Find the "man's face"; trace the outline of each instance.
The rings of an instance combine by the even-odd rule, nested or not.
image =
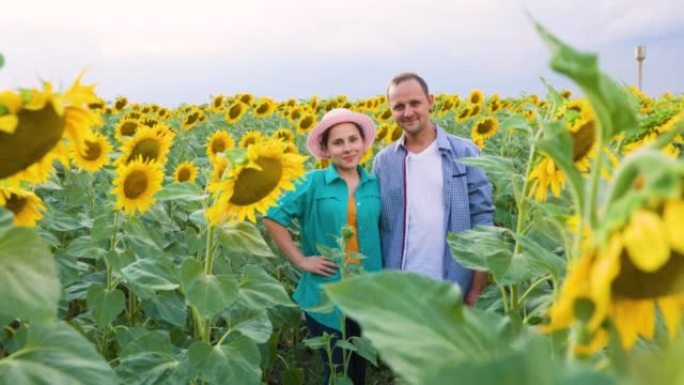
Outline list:
[[[388,100],[391,112],[396,122],[404,131],[408,136],[415,136],[431,127],[429,116],[429,112],[433,103],[433,99],[432,95],[426,95],[418,81],[410,79],[402,82],[396,85],[390,85],[388,92]]]

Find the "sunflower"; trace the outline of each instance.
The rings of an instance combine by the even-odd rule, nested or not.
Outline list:
[[[113,182],[114,187],[112,191],[116,196],[115,209],[121,209],[128,215],[135,214],[137,210],[141,215],[148,210],[150,206],[154,204],[153,195],[162,188],[163,173],[159,164],[138,158],[128,163],[119,165],[117,169],[117,174]]]
[[[379,143],[385,140],[386,136],[389,134],[392,127],[390,124],[384,123],[380,123],[382,124],[378,125],[376,134],[375,139],[375,143]]]
[[[112,149],[112,147],[105,136],[98,134],[93,134],[90,138],[86,138],[85,142],[80,151],[73,145],[70,152],[70,156],[74,163],[79,169],[83,169],[90,172],[96,172],[109,162],[109,155]]]
[[[172,144],[172,140],[167,136],[159,135],[154,128],[145,127],[141,127],[132,138],[123,144],[122,153],[116,164],[129,163],[136,159],[141,158],[145,161],[153,162],[162,165],[166,163],[169,150]]]
[[[122,111],[128,103],[128,101],[126,97],[117,97],[113,106],[114,112],[118,113]]]
[[[20,188],[4,187],[0,186],[0,206],[10,211],[14,214],[13,225],[19,227],[35,227],[37,221],[42,219],[45,208],[40,198],[32,192],[24,190]]]
[[[549,157],[544,157],[540,163],[536,165],[530,174],[529,179],[532,183],[530,193],[538,201],[546,201],[549,187],[556,198],[560,195],[561,188],[565,186],[565,175],[556,165],[553,159]]]
[[[189,161],[185,161],[177,165],[174,171],[174,182],[180,183],[183,182],[187,182],[194,183],[198,174],[198,168],[193,162]]]
[[[248,106],[249,106],[253,105],[254,101],[254,96],[248,93],[245,93],[238,96],[237,99]]]
[[[470,107],[464,107],[458,115],[457,114],[456,120],[459,122],[463,122],[467,120],[470,117],[471,111]]]
[[[250,131],[245,132],[241,138],[239,142],[239,147],[247,149],[250,146],[266,139],[265,135],[258,131],[252,130],[248,130]]]
[[[225,121],[229,124],[233,124],[239,121],[244,114],[248,110],[248,105],[238,100],[232,103],[228,108],[224,115]]]
[[[254,109],[254,113],[255,117],[260,118],[265,118],[271,115],[275,111],[277,106],[275,100],[268,98],[260,98]]]
[[[386,141],[388,144],[396,141],[400,139],[403,133],[403,129],[399,126],[397,124],[393,124],[388,130],[392,129],[391,130],[391,135],[387,135],[386,137]]]
[[[478,104],[474,105],[470,105],[470,111],[469,116],[472,117],[476,116],[480,114],[482,110],[482,106],[481,104]]]
[[[392,113],[390,109],[389,108],[385,108],[385,109],[375,114],[375,118],[382,122],[386,122],[387,121],[392,117]]]
[[[218,113],[222,112],[225,108],[224,104],[225,100],[225,96],[223,94],[219,94],[212,99],[211,108],[212,112]]]
[[[33,176],[48,176],[52,168],[52,161],[59,158],[68,165],[68,154],[63,138],[69,139],[75,146],[83,146],[83,138],[91,133],[91,127],[98,125],[102,122],[101,117],[87,107],[87,103],[97,100],[92,86],[80,85],[80,75],[68,90],[61,94],[53,93],[50,82],[45,82],[42,90],[23,91],[21,95],[11,92],[0,93],[0,112],[2,119],[0,133],[0,179],[12,177],[11,183],[16,184],[22,182],[39,183],[46,180],[33,178]]]
[[[193,107],[187,114],[184,118],[182,122],[181,126],[184,131],[187,131],[193,128],[198,123],[202,121],[204,117],[204,113],[200,109]]]
[[[639,336],[648,339],[653,339],[656,321],[655,309],[657,305],[662,315],[669,335],[672,340],[678,335],[684,307],[684,282],[681,278],[684,271],[684,242],[679,231],[684,225],[684,201],[680,198],[662,201],[658,210],[639,208],[634,211],[625,226],[612,233],[605,245],[590,248],[571,268],[558,298],[551,308],[549,314],[551,322],[543,330],[553,331],[569,327],[577,316],[574,309],[576,301],[585,301],[592,304],[593,311],[590,318],[586,320],[586,327],[590,337],[588,342],[594,349],[580,347],[581,352],[593,352],[604,344],[593,342],[609,319],[617,330],[623,348],[631,349]]]
[[[473,89],[470,93],[468,97],[468,103],[472,105],[481,105],[484,101],[484,95],[482,91],[478,89]]]
[[[483,141],[492,137],[495,135],[499,126],[499,123],[497,119],[493,117],[486,117],[481,119],[472,126],[471,133],[471,137],[475,142]]]
[[[237,165],[230,169],[226,178],[218,183],[215,190],[216,199],[213,206],[208,209],[207,217],[211,225],[217,226],[227,221],[241,221],[248,219],[253,222],[257,221],[254,213],[259,212],[264,213],[278,198],[284,190],[290,190],[294,188],[294,182],[304,174],[304,156],[285,152],[285,144],[277,140],[270,139],[254,144],[248,148],[245,162]]]
[[[125,138],[129,138],[134,136],[141,124],[137,119],[126,118],[119,121],[115,129],[115,137],[118,141],[122,141]]]
[[[316,123],[316,119],[314,115],[309,113],[305,113],[301,115],[301,116],[297,124],[297,132],[301,134],[307,134],[313,128]]]
[[[212,170],[209,181],[207,185],[207,191],[211,192],[215,192],[219,190],[221,186],[220,183],[224,178],[229,165],[228,159],[224,157],[217,157],[211,162]]]
[[[206,146],[206,151],[207,155],[212,162],[215,161],[218,155],[226,151],[234,148],[235,146],[234,140],[228,132],[224,130],[217,130],[208,138]]]
[[[279,139],[282,141],[287,142],[294,143],[295,138],[295,134],[289,129],[280,127],[282,128],[277,129],[272,135],[272,137]]]

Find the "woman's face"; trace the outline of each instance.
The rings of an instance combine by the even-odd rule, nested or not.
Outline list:
[[[326,149],[331,159],[332,163],[336,166],[339,171],[346,171],[356,169],[360,160],[363,155],[364,145],[364,141],[359,129],[354,123],[340,123],[330,128],[328,139],[326,145]]]

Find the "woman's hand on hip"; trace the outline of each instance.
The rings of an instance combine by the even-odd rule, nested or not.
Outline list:
[[[323,276],[329,277],[336,273],[338,266],[336,262],[332,261],[321,256],[310,256],[299,259],[296,264],[298,268],[304,271]]]

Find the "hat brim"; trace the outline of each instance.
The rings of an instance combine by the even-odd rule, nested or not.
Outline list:
[[[337,124],[346,123],[354,123],[360,127],[363,133],[364,143],[364,152],[373,144],[376,133],[376,126],[372,119],[365,115],[343,108],[337,108],[330,111],[324,115],[322,119],[310,132],[307,139],[307,146],[310,153],[314,156],[320,159],[328,159],[329,155],[327,151],[321,143],[321,137],[326,131]]]

